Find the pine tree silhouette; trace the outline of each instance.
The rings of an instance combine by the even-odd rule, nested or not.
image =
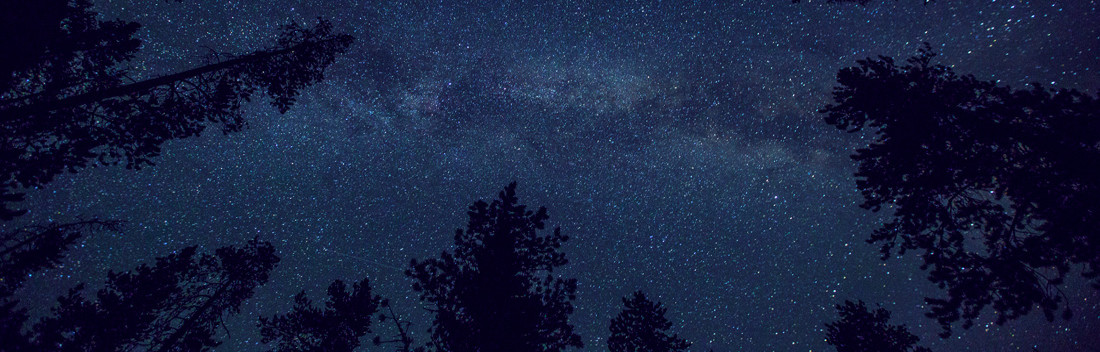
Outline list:
[[[85,234],[103,231],[121,231],[121,222],[93,219],[61,224],[53,223],[46,225],[27,226],[0,234],[0,339],[1,351],[31,351],[32,346],[26,343],[30,337],[26,335],[24,329],[29,317],[25,308],[19,307],[19,300],[15,297],[15,293],[31,274],[41,270],[55,267],[62,261],[65,250]]]
[[[856,182],[864,197],[863,207],[875,211],[890,209],[894,218],[873,233],[869,242],[882,244],[883,259],[915,249],[923,259],[923,269],[930,269],[929,280],[947,289],[948,298],[927,298],[931,310],[928,315],[938,320],[948,337],[952,323],[962,320],[964,328],[970,328],[985,306],[993,306],[999,324],[1021,316],[1038,306],[1050,321],[1060,309],[1065,320],[1072,316],[1060,288],[1072,266],[1083,265],[1085,275],[1100,290],[1100,201],[1100,132],[1100,98],[1072,90],[1048,90],[1034,83],[1030,89],[1019,90],[955,73],[950,67],[931,63],[935,55],[927,43],[918,55],[899,65],[888,57],[858,61],[859,66],[840,70],[833,104],[822,109],[826,122],[848,132],[868,131],[871,143],[851,156],[859,163]]]
[[[667,320],[664,315],[667,309],[663,307],[660,302],[652,302],[640,291],[636,291],[630,299],[623,297],[624,309],[611,322],[610,328],[611,334],[607,341],[610,352],[674,352],[686,350],[692,344],[674,334],[669,334],[668,330],[672,327],[672,323]]]
[[[857,303],[846,301],[843,305],[836,306],[841,319],[837,321],[825,324],[827,330],[826,335],[827,342],[835,347],[838,352],[932,352],[928,348],[917,346],[918,337],[910,333],[905,325],[889,325],[890,311],[880,308],[871,313],[862,300]]]
[[[133,36],[140,26],[133,22],[97,20],[87,0],[44,0],[25,2],[4,2],[5,18],[23,18],[0,25],[5,60],[0,60],[0,168],[0,220],[9,220],[26,212],[13,205],[23,199],[22,189],[44,185],[63,172],[74,172],[87,166],[122,164],[134,169],[150,164],[165,141],[195,136],[210,126],[217,126],[227,133],[240,130],[246,122],[240,112],[241,104],[262,90],[281,113],[287,111],[301,89],[322,79],[324,69],[351,44],[352,38],[348,35],[333,33],[331,24],[322,20],[314,27],[286,26],[273,47],[222,60],[184,71],[136,82],[130,81],[131,74],[121,65],[134,57],[142,42]],[[36,40],[26,40],[23,36],[29,33]],[[24,18],[39,19],[46,22],[29,21]]]
[[[63,258],[64,251],[86,233],[102,231],[120,231],[122,222],[118,221],[91,219],[62,224],[56,223],[45,225],[33,225],[6,232],[0,234],[0,298],[9,296],[24,283],[29,274],[58,265]]]
[[[370,327],[381,301],[381,297],[372,294],[369,280],[365,279],[353,286],[352,291],[348,293],[346,284],[339,280],[332,283],[327,290],[329,298],[323,310],[314,306],[303,291],[295,296],[295,305],[292,312],[270,318],[261,318],[259,322],[263,343],[277,342],[276,347],[270,351],[287,352],[349,352],[355,350],[360,344],[360,338],[371,331]]]
[[[516,184],[512,183],[504,189],[492,203],[479,201],[469,208],[469,222],[465,230],[456,230],[454,252],[443,252],[440,257],[421,261],[413,260],[406,275],[414,279],[414,290],[420,293],[421,300],[433,305],[434,319],[431,326],[431,349],[437,351],[475,351],[488,352],[559,351],[569,347],[583,347],[582,342],[567,319],[573,310],[572,302],[575,298],[576,280],[558,278],[552,275],[553,269],[564,265],[568,262],[559,249],[568,238],[557,228],[550,234],[540,234],[548,217],[545,207],[531,212],[515,196]]]
[[[267,282],[269,273],[279,261],[271,244],[254,239],[242,247],[229,246],[217,249],[214,255],[198,254],[195,247],[188,247],[165,257],[157,258],[155,266],[143,265],[130,272],[110,272],[105,288],[99,290],[93,302],[82,294],[83,284],[59,298],[59,304],[50,315],[35,324],[28,345],[37,351],[111,351],[132,350],[155,351],[207,351],[220,344],[216,335],[226,315],[238,313],[242,302],[251,297],[255,288]]]

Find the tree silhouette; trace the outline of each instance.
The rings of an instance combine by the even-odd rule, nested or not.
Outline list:
[[[86,0],[45,0],[5,4],[5,18],[22,18],[1,25],[5,58],[16,52],[13,60],[0,60],[0,170],[0,220],[11,219],[26,212],[13,206],[23,198],[22,189],[44,185],[63,172],[73,172],[90,165],[124,164],[131,169],[153,164],[151,158],[159,154],[161,144],[168,140],[196,136],[209,126],[220,126],[224,133],[239,131],[245,124],[239,107],[260,89],[280,112],[287,111],[301,89],[322,79],[324,69],[351,44],[352,37],[334,33],[331,25],[323,20],[310,29],[293,24],[286,26],[273,47],[238,56],[231,56],[193,69],[136,82],[122,65],[134,56],[141,44],[134,36],[138,23],[119,21],[99,21]],[[35,40],[26,40],[25,33],[30,33]]]
[[[0,299],[10,296],[17,289],[22,286],[28,275],[43,269],[55,267],[63,258],[64,251],[86,233],[101,231],[121,231],[121,222],[108,220],[92,219],[61,224],[53,223],[46,225],[33,225],[0,234]]]
[[[383,339],[380,335],[373,338],[373,345],[378,346],[386,344],[398,344],[397,352],[423,352],[427,349],[423,347],[412,348],[414,341],[410,335],[410,328],[412,322],[405,320],[394,311],[393,307],[389,302],[389,300],[383,299],[381,303],[381,307],[388,309],[388,314],[385,313],[379,314],[379,321],[383,323],[390,322],[394,327],[395,333],[388,339]]]
[[[263,343],[277,342],[277,346],[270,351],[291,352],[351,352],[360,345],[360,338],[370,331],[371,322],[380,305],[381,297],[372,294],[369,281],[365,279],[353,286],[352,292],[347,292],[347,285],[338,279],[328,287],[328,298],[324,310],[314,306],[303,290],[295,296],[295,305],[292,312],[270,318],[260,318],[259,324]]]
[[[856,303],[846,300],[843,305],[835,305],[841,318],[837,322],[824,324],[827,329],[826,336],[827,342],[836,348],[838,352],[932,352],[927,348],[915,345],[920,341],[918,337],[910,333],[905,325],[889,325],[890,312],[882,308],[877,309],[873,312],[869,311],[863,301]]]
[[[196,247],[189,247],[167,256],[158,258],[154,266],[142,265],[129,273],[110,272],[105,288],[98,291],[94,302],[83,297],[81,284],[59,299],[59,305],[53,309],[52,315],[35,324],[28,345],[37,351],[117,351],[121,350],[168,351],[206,351],[220,344],[215,335],[225,315],[238,313],[242,302],[251,296],[257,287],[267,282],[269,273],[279,261],[271,244],[254,239],[242,247],[229,246],[217,249],[214,255],[197,254]]]
[[[567,347],[583,347],[582,342],[567,319],[573,310],[572,302],[575,298],[576,279],[554,278],[553,269],[567,264],[566,256],[558,250],[568,238],[556,227],[552,234],[540,235],[548,216],[545,207],[531,212],[515,196],[516,183],[512,183],[490,204],[480,200],[468,209],[469,221],[465,230],[456,230],[454,253],[444,252],[438,257],[419,262],[414,259],[405,274],[415,280],[413,289],[420,293],[420,299],[431,304],[435,316],[430,329],[432,349],[438,351],[477,351],[486,352],[559,351]]]
[[[643,292],[638,291],[629,299],[623,297],[624,309],[616,318],[611,321],[610,328],[611,334],[608,340],[608,347],[611,352],[670,352],[686,350],[692,344],[674,334],[670,335],[667,331],[673,325],[664,316],[667,309],[663,307],[660,302],[653,302],[647,299]]]
[[[920,53],[899,66],[888,56],[858,61],[859,66],[840,70],[833,96],[836,103],[822,108],[826,122],[851,133],[870,129],[871,143],[851,156],[859,163],[856,182],[865,199],[862,206],[875,212],[885,208],[893,212],[893,219],[874,232],[868,242],[881,242],[883,259],[918,249],[931,281],[948,290],[946,299],[926,299],[932,308],[928,315],[937,319],[944,328],[943,336],[949,335],[951,323],[961,320],[967,329],[985,306],[992,304],[1000,324],[1028,313],[1034,307],[1040,307],[1049,321],[1060,308],[1064,319],[1071,317],[1060,287],[1072,265],[1083,265],[1085,277],[1100,289],[1100,240],[1096,232],[1100,227],[1100,160],[1100,99],[1072,90],[1048,90],[1034,83],[1029,89],[1016,90],[967,75],[957,75],[951,68],[930,63],[935,55],[927,43]]]
[[[2,233],[0,233],[0,341],[4,341],[7,349],[13,351],[32,350],[27,342],[29,337],[24,334],[24,328],[29,318],[26,309],[18,307],[19,301],[14,294],[32,273],[58,265],[63,257],[64,251],[86,233],[101,231],[120,231],[121,222],[92,219],[70,223],[29,226]]]

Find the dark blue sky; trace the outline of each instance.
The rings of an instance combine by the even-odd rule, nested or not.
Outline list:
[[[124,270],[193,243],[209,250],[259,236],[277,245],[284,260],[235,323],[233,337],[222,350],[237,350],[256,343],[255,318],[289,309],[292,295],[303,288],[317,296],[333,279],[356,280],[366,276],[405,313],[420,310],[403,270],[410,259],[436,255],[451,243],[454,228],[464,226],[466,207],[477,199],[490,199],[510,181],[518,181],[521,202],[550,209],[551,222],[572,238],[564,248],[571,262],[563,273],[581,281],[573,321],[590,349],[603,350],[609,320],[620,310],[620,297],[640,288],[666,304],[677,330],[701,351],[826,351],[822,324],[835,318],[834,304],[853,298],[881,304],[922,338],[923,344],[939,351],[1069,350],[1074,342],[1100,346],[1099,294],[1074,280],[1067,288],[1078,318],[1052,324],[1035,315],[1000,327],[984,322],[945,341],[935,337],[938,327],[923,315],[922,296],[940,296],[911,257],[881,262],[876,247],[862,242],[884,217],[861,209],[848,155],[862,140],[827,127],[815,111],[828,101],[837,70],[868,56],[908,57],[927,41],[941,54],[939,63],[1018,87],[1028,82],[1093,91],[1100,85],[1100,12],[1096,1],[889,1],[864,7],[775,0],[716,5],[683,1],[644,2],[422,1],[374,3],[366,1],[96,1],[103,17],[142,22],[143,52],[135,64],[137,74],[152,76],[202,64],[211,52],[241,53],[270,44],[282,24],[322,17],[359,39],[329,70],[325,82],[309,88],[290,112],[281,115],[261,103],[247,108],[251,128],[226,137],[219,133],[168,143],[156,166],[138,172],[104,167],[70,175],[29,194],[30,220],[99,216],[128,220],[127,232],[87,238],[64,268],[47,271],[27,288],[46,299],[79,281],[102,282],[108,269]],[[427,329],[427,318],[415,315],[417,332]]]

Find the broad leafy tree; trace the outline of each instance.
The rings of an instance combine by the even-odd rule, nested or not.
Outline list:
[[[873,211],[885,210],[893,218],[873,233],[868,242],[881,244],[883,259],[913,251],[918,252],[931,281],[947,290],[947,298],[929,298],[930,316],[936,318],[950,335],[950,324],[961,320],[968,329],[984,308],[991,305],[999,323],[1022,316],[1037,306],[1051,320],[1059,311],[1066,320],[1071,316],[1060,286],[1075,266],[1100,289],[1100,201],[1100,98],[1073,90],[1052,90],[1036,84],[1021,90],[955,73],[951,68],[931,62],[935,55],[927,44],[918,55],[898,64],[888,56],[858,61],[858,66],[840,70],[833,95],[835,102],[823,109],[826,122],[848,132],[863,133],[869,143],[851,156],[859,165],[855,175],[864,199],[862,206]]]
[[[414,289],[420,293],[421,300],[429,304],[435,316],[430,329],[431,336],[430,349],[437,351],[474,351],[489,352],[560,351],[568,347],[582,347],[581,340],[568,320],[575,298],[576,280],[556,277],[552,274],[554,269],[568,263],[560,247],[568,238],[557,227],[550,233],[543,233],[548,216],[545,207],[533,212],[519,203],[515,194],[516,184],[512,182],[491,204],[480,200],[468,209],[469,219],[466,229],[456,230],[453,252],[443,252],[439,257],[421,261],[413,260],[406,274],[414,280]]]
[[[324,70],[353,41],[350,36],[333,32],[331,25],[323,20],[313,27],[288,25],[270,48],[239,55],[230,55],[205,65],[136,82],[126,64],[137,52],[142,42],[133,36],[140,26],[136,23],[121,21],[99,21],[86,0],[42,0],[5,2],[0,62],[0,219],[10,219],[25,213],[14,205],[23,198],[23,189],[44,185],[63,172],[74,172],[87,166],[123,164],[134,169],[150,164],[165,141],[198,135],[208,127],[216,127],[227,133],[241,130],[246,121],[239,111],[242,104],[262,92],[281,113],[287,111],[301,89],[322,79]]]
[[[640,291],[634,293],[630,299],[623,297],[624,308],[617,317],[612,320],[610,326],[611,335],[608,339],[608,347],[611,352],[676,352],[685,350],[692,344],[668,331],[673,324],[664,316],[667,309],[662,306],[660,302],[652,302]]]
[[[919,338],[909,332],[905,325],[889,325],[890,312],[882,308],[870,312],[863,301],[853,302],[845,300],[845,304],[835,306],[840,316],[838,321],[826,324],[826,338],[828,343],[836,348],[838,352],[932,352],[928,348],[917,346]]]
[[[332,283],[328,289],[328,299],[324,308],[315,307],[304,291],[295,296],[295,305],[292,312],[270,318],[261,318],[259,324],[264,343],[276,342],[276,347],[270,351],[287,352],[349,352],[355,350],[360,344],[360,339],[371,331],[370,327],[382,301],[381,297],[372,294],[369,281],[365,279],[359,283],[355,283],[349,293],[345,283],[339,280]]]

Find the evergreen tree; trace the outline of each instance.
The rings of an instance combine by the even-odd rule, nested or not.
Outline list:
[[[567,261],[559,247],[568,239],[557,227],[551,234],[540,234],[548,217],[545,207],[533,212],[519,204],[515,194],[516,184],[512,183],[504,189],[492,204],[480,200],[468,209],[469,221],[465,230],[456,230],[454,252],[443,252],[440,257],[421,261],[413,260],[406,274],[414,280],[414,287],[422,300],[432,305],[435,316],[430,329],[432,349],[438,351],[474,351],[489,352],[560,351],[568,347],[583,347],[582,342],[567,319],[573,310],[572,302],[575,298],[576,280],[558,278],[551,274],[555,268],[565,265]]]
[[[24,330],[29,318],[26,309],[19,307],[19,301],[14,295],[30,275],[41,270],[56,267],[63,258],[64,251],[85,234],[100,231],[120,231],[120,222],[92,219],[63,224],[52,223],[44,226],[29,226],[2,233],[0,233],[0,339],[6,346],[3,350],[18,351],[30,351],[32,346],[26,343],[29,339]]]
[[[352,292],[348,293],[346,284],[339,280],[332,283],[327,290],[329,298],[323,310],[314,306],[303,290],[295,296],[295,305],[292,312],[270,318],[261,318],[259,322],[263,343],[277,342],[276,348],[270,351],[287,352],[351,352],[359,346],[361,337],[370,332],[371,322],[380,305],[381,297],[372,294],[369,281],[365,279],[353,285]]]
[[[94,301],[84,297],[82,284],[59,298],[59,305],[53,309],[52,314],[35,324],[29,345],[36,351],[108,351],[137,350],[162,352],[171,351],[207,351],[220,344],[216,335],[226,315],[238,313],[242,302],[252,296],[256,287],[266,283],[269,273],[279,261],[271,244],[254,239],[242,247],[229,246],[217,249],[214,255],[198,254],[195,247],[188,247],[165,257],[157,258],[155,266],[143,265],[130,272],[110,272],[105,288],[99,290]]]
[[[86,0],[5,1],[4,19],[16,19],[0,25],[4,56],[0,56],[0,87],[0,220],[13,218],[26,212],[13,206],[24,198],[21,189],[43,186],[62,172],[74,172],[87,166],[122,164],[134,169],[150,164],[165,141],[198,135],[209,126],[217,126],[227,133],[239,130],[246,124],[239,107],[262,90],[281,113],[287,111],[301,89],[322,79],[324,69],[351,44],[352,38],[348,35],[333,33],[331,25],[323,20],[310,29],[295,25],[287,26],[272,47],[171,74],[136,82],[130,82],[131,73],[122,65],[133,58],[142,43],[133,36],[140,26],[136,23],[121,21],[99,21]]]
[[[686,350],[692,344],[674,334],[669,334],[668,330],[672,327],[672,323],[665,318],[666,308],[662,307],[661,303],[648,300],[642,291],[638,291],[629,299],[623,297],[624,309],[616,318],[611,321],[610,329],[611,334],[608,340],[608,347],[611,352],[674,352]]]
[[[951,324],[960,320],[967,329],[986,306],[993,306],[999,324],[1021,316],[1038,306],[1050,321],[1059,309],[1066,320],[1071,314],[1060,288],[1072,266],[1082,265],[1084,274],[1100,290],[1100,201],[1100,114],[1100,99],[1074,90],[1050,90],[1034,84],[1028,89],[1017,90],[968,75],[958,75],[949,67],[931,63],[935,55],[927,44],[918,55],[899,65],[888,56],[858,61],[858,66],[840,70],[833,95],[836,102],[823,108],[826,122],[848,132],[868,131],[870,144],[857,150],[852,158],[859,163],[856,182],[864,197],[863,207],[875,211],[887,208],[894,218],[873,233],[868,242],[881,243],[883,259],[917,250],[932,282],[947,290],[948,298],[929,298],[930,316],[936,318],[949,336]]]
[[[835,347],[838,352],[932,352],[928,348],[917,346],[919,338],[909,332],[905,325],[889,325],[890,311],[880,308],[871,313],[862,301],[855,303],[847,301],[842,305],[836,306],[841,319],[837,321],[825,324],[827,329],[826,336],[827,342]]]
[[[108,220],[92,219],[61,224],[53,223],[46,225],[33,225],[6,232],[0,233],[0,299],[12,295],[25,281],[28,275],[43,269],[52,268],[59,264],[63,258],[64,250],[73,244],[86,233],[102,231],[121,231],[121,222]]]

